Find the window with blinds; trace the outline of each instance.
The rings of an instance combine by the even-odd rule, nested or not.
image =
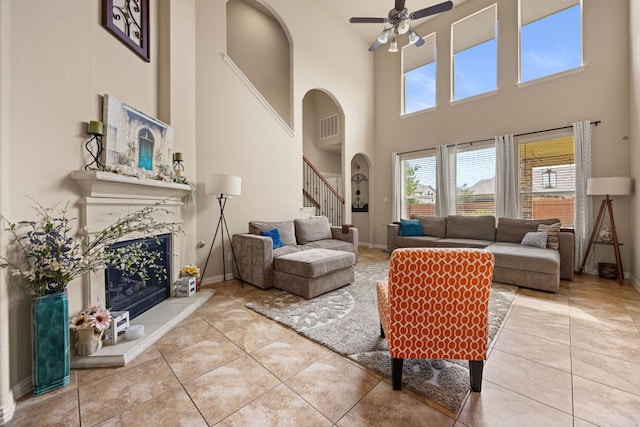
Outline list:
[[[560,218],[563,226],[572,226],[574,222],[575,190],[575,171],[574,140],[573,136],[562,137],[519,144],[519,170],[520,208],[522,219]]]
[[[451,99],[454,101],[497,90],[497,46],[496,37],[497,15],[497,5],[494,4],[451,25],[452,80]]]
[[[431,216],[436,216],[436,155],[435,150],[426,150],[418,153],[402,154],[400,158],[401,162],[400,165],[402,173],[401,180],[401,214],[402,218],[408,218],[412,215]]]
[[[472,145],[467,148],[458,147],[456,157],[456,214],[470,216],[495,215],[495,145],[491,143],[482,146]]]
[[[435,58],[436,40],[436,35],[433,33],[423,38],[425,42],[422,46],[409,45],[402,48],[402,62],[403,84],[404,90],[403,115],[436,107],[436,62]]]
[[[582,49],[581,0],[520,0],[519,4],[520,24],[520,81],[525,82],[555,74],[582,66]]]

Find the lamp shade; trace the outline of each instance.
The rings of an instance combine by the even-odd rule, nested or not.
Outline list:
[[[220,174],[210,174],[206,176],[205,191],[206,195],[211,195],[229,197],[239,197],[241,194],[241,177],[232,175]]]
[[[591,178],[587,180],[587,195],[615,195],[624,196],[632,194],[632,179],[628,177],[601,177],[599,178]]]

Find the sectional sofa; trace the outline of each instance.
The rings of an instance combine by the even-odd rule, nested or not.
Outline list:
[[[559,228],[560,219],[521,220],[517,219],[501,218],[496,222],[495,216],[464,216],[452,215],[447,217],[430,217],[412,216],[410,221],[405,222],[407,230],[412,229],[409,233],[403,232],[401,223],[387,224],[387,247],[390,252],[399,247],[458,247],[485,248],[495,255],[494,281],[551,292],[555,292],[559,289],[560,279],[572,280],[574,272],[574,236],[573,232]],[[543,247],[532,246],[530,237],[540,237],[539,229],[546,229],[546,241]],[[420,224],[422,233],[416,233],[415,221]]]

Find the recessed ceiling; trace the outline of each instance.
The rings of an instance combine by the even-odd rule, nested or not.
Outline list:
[[[342,21],[348,23],[350,17],[379,17],[386,18],[389,11],[394,8],[395,0],[318,0],[318,3],[324,6]],[[385,24],[363,23],[357,24],[349,24],[353,29],[362,39],[368,43],[372,43],[383,30]],[[438,4],[445,0],[406,0],[405,7],[411,12]],[[422,19],[413,21],[412,26],[418,26],[432,17]],[[455,7],[467,0],[452,0]]]

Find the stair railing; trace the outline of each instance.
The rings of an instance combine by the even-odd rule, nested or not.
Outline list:
[[[303,205],[314,209],[315,215],[323,215],[328,217],[330,223],[335,226],[339,226],[343,224],[343,216],[345,200],[334,188],[320,173],[314,165],[303,154]]]

